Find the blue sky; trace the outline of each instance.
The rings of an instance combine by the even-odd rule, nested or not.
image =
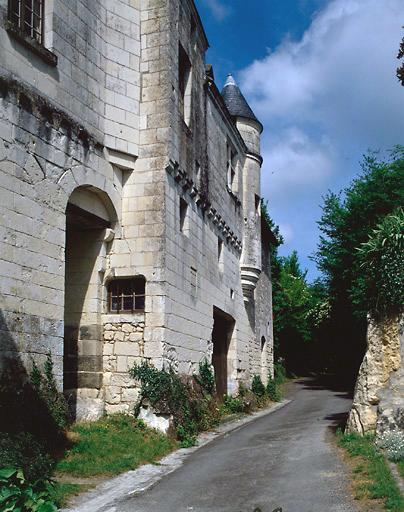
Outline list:
[[[399,143],[404,145],[404,90],[395,79],[396,57],[404,23],[404,0],[195,0],[211,46],[206,61],[213,64],[217,85],[221,88],[227,73],[232,72],[257,116],[264,124],[262,147],[264,162],[262,173],[262,195],[269,200],[270,214],[280,226],[286,240],[280,254],[287,254],[296,248],[303,266],[308,269],[310,280],[318,275],[309,255],[315,250],[318,239],[317,221],[321,214],[322,197],[328,190],[339,191],[360,171],[360,159],[368,149],[385,151]]]

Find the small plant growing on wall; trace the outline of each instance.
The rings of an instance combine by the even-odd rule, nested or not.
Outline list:
[[[265,391],[266,393],[265,387],[262,381],[260,376],[256,375],[255,374],[252,380],[251,389],[252,391],[256,396],[261,398],[265,396]]]
[[[209,364],[206,358],[201,362],[199,364],[199,374],[195,375],[195,378],[202,388],[208,394],[212,396],[215,392],[215,379],[211,364]]]
[[[129,372],[131,377],[139,381],[141,385],[140,399],[136,407],[135,413],[139,411],[143,404],[148,403],[157,413],[172,415],[176,436],[183,446],[190,446],[194,444],[198,432],[208,429],[218,422],[219,412],[216,402],[209,393],[212,389],[212,382],[208,367],[204,363],[202,367],[203,375],[189,377],[177,375],[172,368],[159,370],[145,361],[140,364],[135,364]]]
[[[56,426],[61,430],[63,430],[67,428],[71,422],[67,401],[62,393],[57,388],[53,372],[54,365],[52,359],[51,354],[48,354],[44,365],[44,370],[42,374],[35,362],[33,362],[33,367],[30,377],[31,383],[37,393],[39,398],[44,402]]]

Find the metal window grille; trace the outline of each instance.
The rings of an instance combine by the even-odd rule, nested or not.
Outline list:
[[[9,7],[8,11],[9,15],[9,20],[18,31],[24,36],[30,37],[40,44],[43,44],[44,0],[9,0]]]
[[[142,276],[138,278],[130,279],[116,279],[111,282],[108,287],[108,311],[114,313],[130,313],[144,311],[145,305],[145,280]]]

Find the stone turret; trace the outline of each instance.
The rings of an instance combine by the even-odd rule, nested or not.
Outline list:
[[[260,137],[263,129],[262,125],[255,115],[241,92],[232,75],[228,76],[221,94],[229,112],[234,120],[247,148],[246,158],[243,170],[243,206],[245,227],[243,241],[243,250],[241,258],[241,275],[244,298],[247,303],[253,298],[255,288],[261,272],[261,219],[260,196],[260,176],[262,161],[260,150]]]

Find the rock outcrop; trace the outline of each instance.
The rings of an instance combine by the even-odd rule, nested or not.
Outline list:
[[[378,434],[387,430],[392,430],[398,428],[404,428],[404,371],[403,364],[404,358],[403,323],[403,315],[391,317],[378,322],[369,319],[367,338],[367,350],[360,368],[355,390],[353,404],[349,416],[346,431],[351,432],[356,432],[363,434],[377,430]]]

